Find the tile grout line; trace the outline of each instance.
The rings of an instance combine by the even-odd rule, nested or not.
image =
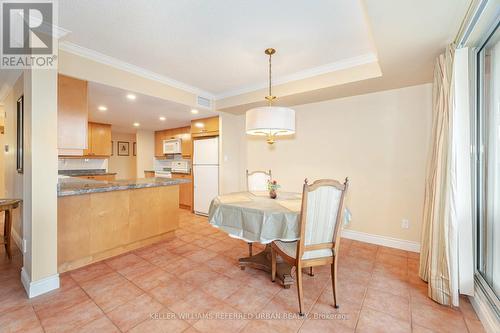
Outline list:
[[[365,290],[361,304],[361,308],[360,309],[359,314],[354,327],[354,331],[356,331],[360,320],[362,311],[368,290],[369,286],[370,283],[368,283],[367,287]],[[377,248],[375,256],[370,274],[370,282],[371,282],[375,268],[376,257],[377,257],[380,250],[380,248],[378,245]]]
[[[75,281],[80,289],[82,289],[82,290],[92,302],[93,303],[97,306],[106,318],[121,332],[122,332],[120,328],[116,326],[114,322],[109,318],[107,314],[94,300],[81,285],[80,282]],[[81,326],[76,327],[78,328],[83,327],[83,326],[96,320],[96,319],[93,320]],[[103,261],[104,264],[114,272],[115,272],[112,268]],[[84,282],[86,282],[91,281],[97,279],[99,276],[96,277]],[[106,273],[108,274],[100,275],[103,276],[111,273]]]

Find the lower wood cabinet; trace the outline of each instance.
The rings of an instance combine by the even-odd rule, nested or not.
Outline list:
[[[179,222],[178,200],[179,196],[178,185],[95,193],[59,197],[57,206],[58,214],[57,229],[58,273],[71,270],[157,242],[173,238],[170,232],[178,228]]]
[[[193,192],[192,175],[190,174],[181,174],[173,173],[171,178],[182,179],[188,179],[192,181],[190,183],[182,184],[179,185],[179,207],[185,209],[192,210],[193,196]]]

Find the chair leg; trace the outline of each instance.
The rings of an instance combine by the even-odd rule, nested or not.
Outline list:
[[[276,253],[276,252],[271,246],[271,274],[272,282],[275,282],[277,266]]]
[[[298,294],[299,306],[299,314],[300,316],[304,316],[303,308],[303,287],[302,282],[303,284],[302,273],[302,267],[299,265],[297,265],[296,274],[296,280]]]
[[[334,260],[331,266],[332,287],[333,292],[334,304],[334,308],[339,308],[339,306],[337,302],[337,294],[336,290],[337,280],[337,261],[335,257],[334,256]]]
[[[252,248],[253,250],[252,243],[250,242],[248,243],[249,249],[249,256],[251,257],[253,253]]]
[[[4,227],[5,247],[8,259],[11,260],[12,258],[10,242],[11,244],[11,236],[12,220],[12,216],[11,211],[12,210],[8,209],[3,213],[5,214]]]
[[[314,276],[313,272],[313,268],[312,265],[309,269],[309,274],[311,277]]]

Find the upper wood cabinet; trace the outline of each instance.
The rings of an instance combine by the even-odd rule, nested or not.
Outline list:
[[[205,118],[191,121],[191,134],[194,139],[196,137],[215,136],[219,135],[219,117],[217,116],[215,117]]]
[[[98,123],[88,122],[88,148],[84,152],[85,156],[111,156],[111,125]]]
[[[88,111],[88,86],[87,81],[80,80],[62,75],[58,75],[58,146],[60,155],[69,154],[75,154],[74,150],[79,151],[80,156],[82,150],[87,148],[87,133]]]
[[[185,127],[178,129],[181,131],[176,135],[182,140],[181,142],[182,157],[191,157],[192,153],[192,140],[190,131],[190,127],[188,126],[189,127]]]
[[[160,157],[164,156],[163,153],[163,145],[164,135],[164,131],[156,131],[155,134],[155,155],[156,157]]]
[[[187,126],[187,127],[176,128],[172,129],[168,129],[155,132],[155,157],[161,157],[165,156],[163,153],[163,141],[171,139],[181,139],[181,148],[183,157],[190,157],[192,149],[192,141],[190,131],[191,127]]]

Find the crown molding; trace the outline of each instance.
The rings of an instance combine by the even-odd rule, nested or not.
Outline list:
[[[362,65],[379,61],[375,53],[370,52],[362,55],[345,59],[335,62],[323,65],[280,77],[279,79],[273,80],[273,85],[278,85],[300,80],[306,79],[325,74]],[[215,100],[218,100],[243,94],[253,92],[267,87],[268,82],[260,82],[262,83],[247,86],[215,95]]]
[[[209,92],[143,68],[123,61],[118,59],[67,41],[61,41],[59,44],[59,49],[97,62],[117,68],[142,77],[160,82],[214,101],[251,92],[262,89],[267,88],[267,82],[246,86],[238,89],[232,90],[215,95]],[[306,79],[325,74],[378,61],[376,53],[367,53],[362,55],[323,65],[284,76],[274,81],[276,85],[283,84],[295,81]]]
[[[59,43],[59,49],[103,64],[111,66],[118,69],[126,71],[130,73],[168,85],[212,100],[214,99],[214,95],[201,89],[153,72],[143,68],[123,61],[118,59],[84,47],[78,45],[67,41],[63,41]]]

